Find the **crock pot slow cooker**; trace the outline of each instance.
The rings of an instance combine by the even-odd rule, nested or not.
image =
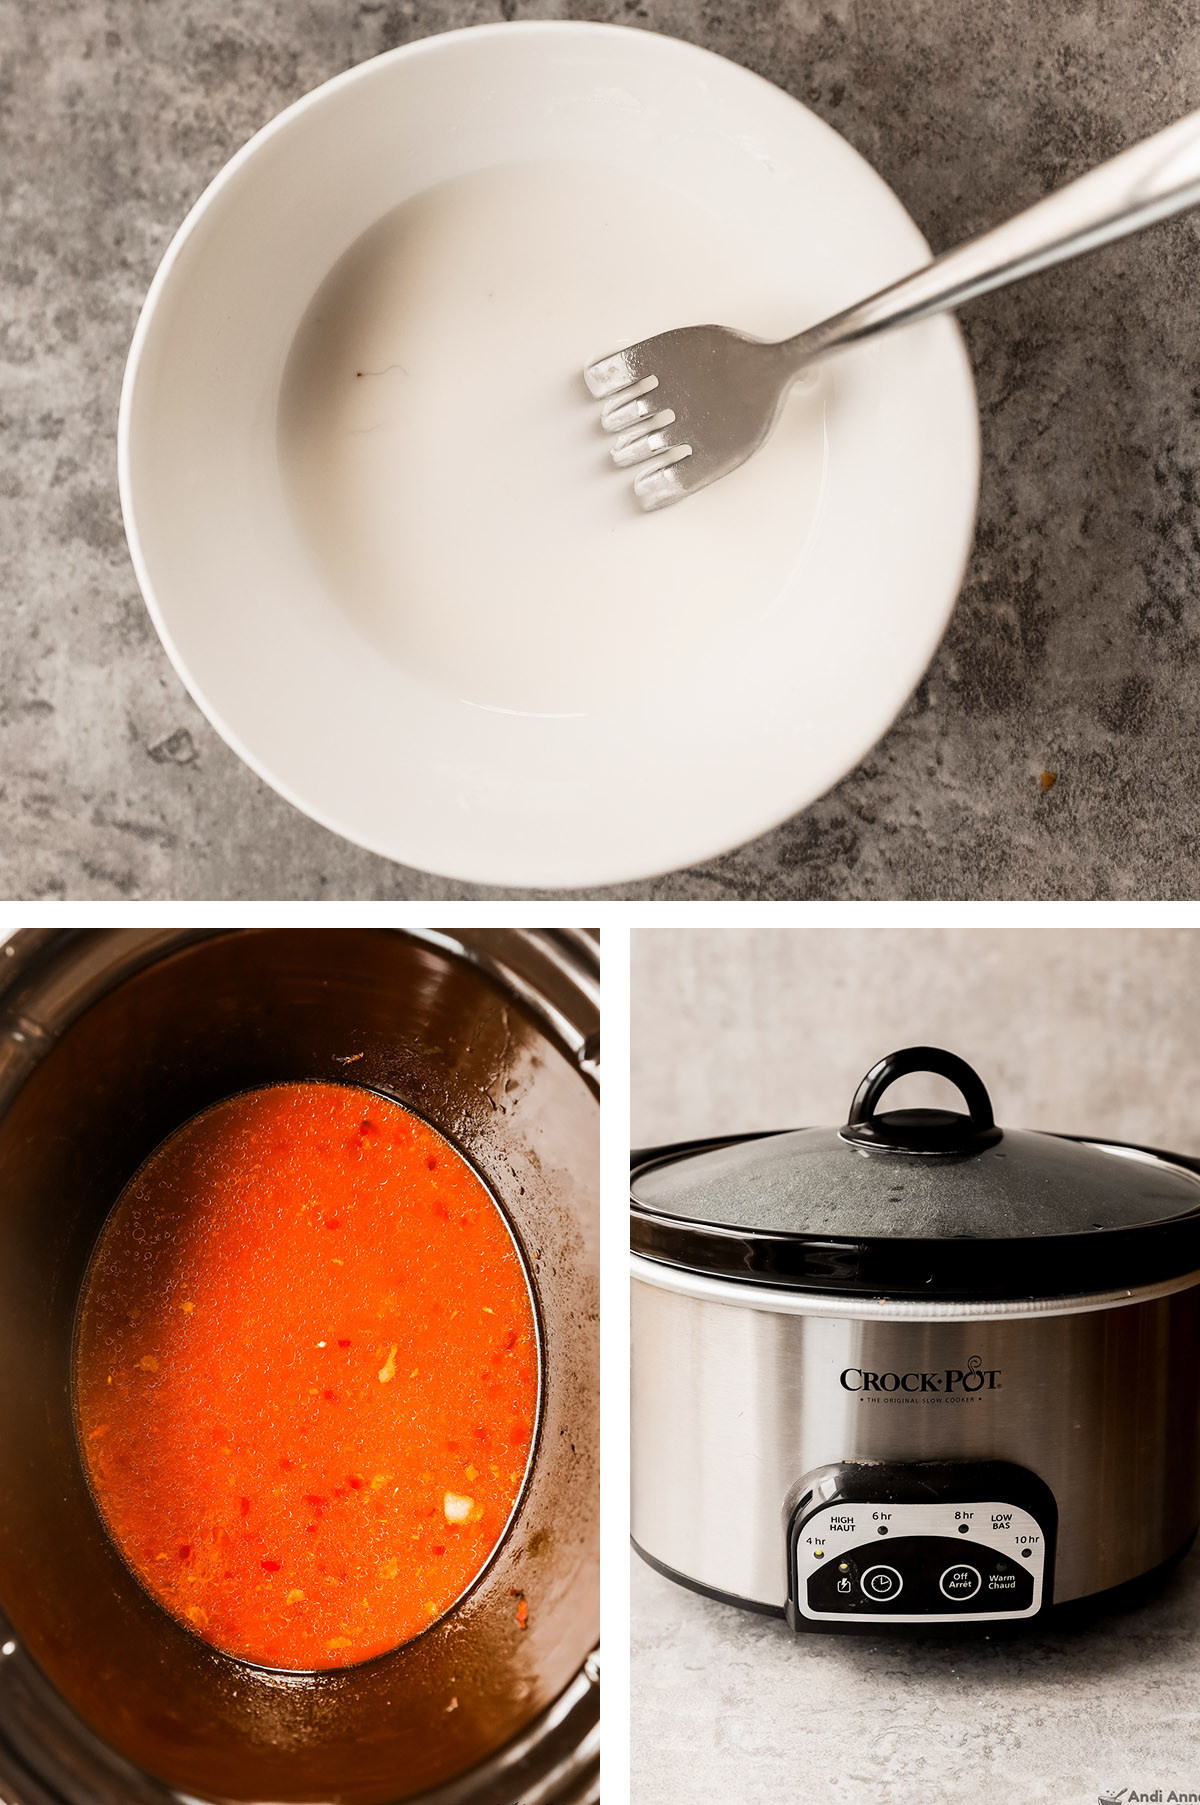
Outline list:
[[[185,1800],[508,1805],[517,1797],[574,1804],[596,1796],[598,1694],[597,947],[591,936],[570,931],[273,930],[22,932],[0,949],[0,1348],[7,1377],[0,1399],[0,1793],[21,1805],[156,1805]],[[220,1099],[270,1082],[347,1080],[389,1095],[424,1116],[470,1160],[508,1216],[530,1272],[542,1347],[540,1416],[527,1484],[503,1540],[468,1593],[423,1635],[363,1666],[315,1674],[267,1671],[226,1655],[189,1633],[142,1589],[106,1534],[80,1465],[69,1388],[72,1331],[80,1285],[105,1216],[145,1157],[183,1122]]]
[[[1200,1162],[1155,1150],[996,1127],[985,1086],[965,1062],[936,1048],[911,1048],[879,1061],[859,1086],[846,1125],[654,1148],[635,1155],[632,1182],[632,1539],[644,1558],[669,1577],[720,1600],[785,1617],[797,1632],[1028,1626],[1067,1603],[1109,1595],[1162,1572],[1190,1546],[1200,1515]],[[966,1110],[878,1110],[883,1092],[896,1077],[918,1071],[940,1074],[960,1088]]]

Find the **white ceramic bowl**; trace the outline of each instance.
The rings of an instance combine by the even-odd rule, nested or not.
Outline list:
[[[678,592],[623,596],[572,627],[580,672],[642,661],[638,682],[572,694],[562,711],[483,705],[382,650],[345,606],[305,536],[280,453],[281,395],[289,354],[315,294],[350,247],[396,207],[444,180],[509,164],[565,161],[656,185],[664,208],[699,209],[712,221],[712,274],[682,317],[642,318],[638,256],[625,256],[619,222],[597,223],[606,266],[620,272],[608,337],[598,314],[580,323],[577,365],[647,332],[706,318],[779,337],[902,275],[928,257],[927,244],[890,190],[839,136],[785,93],[727,61],[663,36],[594,24],[536,23],[471,29],[423,40],[342,74],[284,112],[233,158],[197,203],[168,250],[139,320],[124,383],[119,433],[120,484],[128,537],[141,589],[166,649],[199,706],[240,757],[293,804],[348,839],[413,867],[501,887],[596,887],[691,864],[751,838],[813,802],[883,735],[924,671],[947,624],[970,544],[978,482],[978,424],[970,369],[953,321],[931,320],[841,358],[802,406],[820,465],[796,471],[784,567],[759,559],[753,505],[773,456],[772,494],[787,497],[787,434],[724,482],[660,515],[623,515],[614,532],[681,534]],[[761,594],[730,581],[729,608],[689,613],[687,554],[706,536]],[[578,432],[601,482],[599,430],[580,381]],[[474,509],[464,494],[460,530],[470,535]]]

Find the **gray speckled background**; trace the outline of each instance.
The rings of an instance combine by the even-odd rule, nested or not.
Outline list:
[[[157,643],[125,553],[115,484],[113,436],[122,365],[139,305],[160,255],[189,205],[238,144],[299,94],[355,62],[429,31],[502,17],[601,17],[690,37],[777,80],[845,134],[890,181],[936,248],[971,233],[1200,102],[1200,14],[1193,0],[822,0],[539,4],[502,0],[0,0],[0,894],[25,898],[446,897],[492,894],[411,872],[349,846],[299,815],[238,763],[192,706]],[[969,308],[965,319],[985,419],[982,518],[964,597],[930,674],[882,745],[824,801],[760,841],[700,869],[609,893],[643,897],[1193,897],[1200,889],[1198,526],[1200,331],[1195,302],[1200,226],[1190,218]]]
[[[892,1050],[915,1045],[948,1048],[973,1065],[990,1092],[997,1121],[1010,1128],[1095,1136],[1200,1154],[1200,1041],[1196,1029],[1196,999],[1200,992],[1200,933],[1194,928],[787,928],[634,929],[630,936],[631,1026],[631,1140],[634,1145],[845,1121],[858,1082],[874,1063]],[[913,1073],[890,1089],[883,1107],[963,1107],[957,1091],[944,1079]]]
[[[781,1622],[706,1600],[663,1578],[633,1556],[632,1611],[634,1652],[631,1805],[940,1805],[1094,1805],[1107,1789],[1200,1794],[1200,1713],[1197,1709],[1197,1675],[1200,1670],[1200,1553],[1197,1549],[1148,1603],[1087,1625],[1013,1640],[883,1639],[794,1634]]]

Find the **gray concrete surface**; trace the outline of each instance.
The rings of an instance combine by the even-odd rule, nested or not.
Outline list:
[[[690,37],[775,79],[829,120],[878,166],[936,246],[949,245],[1200,102],[1200,14],[1194,0],[1006,0],[965,6],[960,0],[550,0],[0,0],[0,894],[25,898],[440,897],[487,894],[407,871],[350,847],[302,818],[240,765],[191,705],[156,641],[125,554],[114,477],[113,429],[123,360],[142,295],[175,226],[208,180],[254,129],[315,83],[368,56],[430,31],[503,17],[601,17]],[[828,798],[764,839],[707,866],[612,894],[651,897],[1192,897],[1200,888],[1198,524],[1200,351],[1194,304],[1200,225],[1188,219],[971,308],[965,321],[983,405],[985,459],[979,536],[962,603],[930,674],[886,740]]]
[[[631,935],[631,1121],[634,1144],[844,1120],[857,1082],[877,1059],[901,1046],[946,1046],[974,1064],[990,1091],[998,1120],[1007,1126],[1108,1137],[1200,1154],[1200,1047],[1196,1038],[1195,1000],[1200,991],[1200,931],[1189,929],[771,929],[718,928],[687,930],[635,929]],[[912,1076],[889,1090],[886,1107],[962,1105],[944,1080]]]
[[[778,1621],[709,1601],[659,1576],[633,1556],[631,1805],[940,1805],[1095,1805],[1108,1790],[1160,1798],[1200,1795],[1200,1552],[1193,1552],[1158,1593],[1135,1609],[1109,1614],[1085,1626],[1035,1633],[1018,1640],[883,1639],[794,1634]]]

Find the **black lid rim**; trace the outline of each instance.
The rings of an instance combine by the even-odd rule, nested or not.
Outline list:
[[[724,1226],[663,1214],[631,1198],[631,1249],[662,1264],[746,1284],[830,1294],[962,1302],[1023,1299],[1033,1300],[1123,1292],[1181,1277],[1200,1268],[1200,1197],[1194,1211],[1153,1223],[1055,1236],[1029,1236],[998,1239],[816,1236]],[[1200,1159],[1098,1137],[1059,1135],[1052,1138],[1149,1154],[1176,1168],[1200,1175]],[[697,1142],[670,1149],[650,1148],[634,1169],[640,1173],[701,1149]],[[725,1145],[759,1136],[733,1137],[716,1144]]]

